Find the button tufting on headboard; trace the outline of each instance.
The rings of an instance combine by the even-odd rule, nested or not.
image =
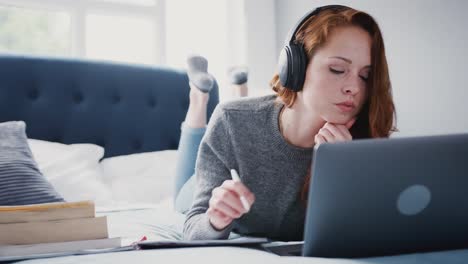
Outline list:
[[[155,108],[156,106],[156,99],[154,97],[150,97],[148,101],[148,106],[152,108]]]
[[[29,91],[28,96],[31,100],[37,100],[39,96],[39,93],[37,89],[33,89]]]
[[[76,104],[80,104],[84,99],[82,93],[80,92],[75,92],[73,95],[73,100]]]
[[[96,144],[105,148],[106,144],[106,142],[102,139],[100,139],[96,141]]]
[[[188,84],[188,78],[185,72],[167,68],[113,63],[75,59],[51,58],[8,55],[0,55],[0,122],[15,120],[26,120],[28,137],[38,139],[55,141],[68,144],[77,143],[97,143],[105,148],[105,157],[177,148],[180,135],[180,128],[188,109],[190,88]],[[210,94],[207,112],[210,116],[218,102],[218,89],[216,84]],[[44,104],[35,104],[31,109],[31,101],[39,98],[43,99]]]
[[[134,140],[132,143],[132,146],[134,150],[140,150],[142,147],[142,142],[138,140]]]
[[[112,99],[112,103],[115,104],[116,104],[120,103],[121,99],[120,95],[116,94],[114,95],[113,95]]]

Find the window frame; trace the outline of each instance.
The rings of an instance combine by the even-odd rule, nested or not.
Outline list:
[[[165,0],[155,0],[155,4],[150,6],[138,4],[93,0],[41,0],[40,2],[36,0],[0,0],[0,5],[6,7],[13,7],[56,12],[65,12],[70,15],[71,23],[70,48],[71,52],[70,57],[86,58],[86,14],[116,15],[131,16],[148,19],[153,21],[155,33],[154,35],[156,44],[155,51],[155,56],[153,59],[153,64],[165,64],[166,60],[165,56],[166,52],[166,37]]]

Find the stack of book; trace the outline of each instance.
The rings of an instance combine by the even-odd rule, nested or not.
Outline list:
[[[95,207],[93,201],[82,201],[80,202],[38,204],[34,205],[16,206],[0,206],[0,257],[18,256],[77,251],[91,249],[115,248],[121,246],[121,238],[108,238],[107,216],[95,217]]]

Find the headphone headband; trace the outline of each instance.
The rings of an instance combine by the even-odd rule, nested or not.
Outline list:
[[[295,25],[288,34],[285,46],[280,53],[278,65],[278,74],[281,85],[293,91],[300,91],[304,83],[306,70],[308,62],[307,56],[304,50],[303,43],[295,43],[295,35],[305,21],[311,17],[325,10],[332,10],[336,11],[345,10],[351,8],[340,5],[328,5],[317,8],[303,16]]]
[[[322,11],[332,9],[338,11],[344,9],[349,9],[349,7],[341,5],[325,5],[327,6],[322,6],[315,9],[306,14],[292,27],[287,36],[286,41],[286,45],[288,45],[294,42],[295,40],[295,36],[297,32],[305,21],[311,17],[315,15],[316,15]]]

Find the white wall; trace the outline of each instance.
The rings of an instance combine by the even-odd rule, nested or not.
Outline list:
[[[244,1],[233,1],[227,0],[227,11],[226,9],[227,17],[227,37],[228,46],[227,51],[228,65],[233,66],[238,65],[243,66],[247,65],[247,18],[246,10]]]
[[[269,91],[269,82],[276,70],[277,57],[276,50],[276,23],[275,10],[276,2],[273,0],[244,0],[244,4],[246,21],[247,65],[249,68],[249,93],[252,95],[259,95]]]
[[[383,0],[325,1],[321,0],[276,0],[275,12],[276,22],[276,53],[268,55],[276,59],[284,43],[284,39],[288,31],[300,17],[310,10],[318,6],[329,4],[344,4],[370,13],[378,22],[383,33],[397,113],[397,125],[400,131],[396,136],[404,136],[458,133],[468,133],[468,18],[465,14],[468,9],[468,1],[462,0],[451,0],[447,1],[437,0],[395,0],[391,1]]]

